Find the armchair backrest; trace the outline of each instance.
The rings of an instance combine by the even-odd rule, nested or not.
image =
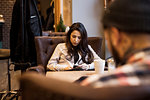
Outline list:
[[[56,32],[46,31],[42,31],[42,36],[55,36],[53,37],[58,36],[65,36],[68,35],[64,32]]]
[[[65,38],[67,37],[63,36],[59,36],[55,37],[45,36],[39,36],[35,37],[35,42],[37,54],[37,63],[43,65],[45,68],[46,70],[46,66],[48,62],[48,61],[53,53],[53,50],[54,52],[56,45],[57,47],[57,44],[65,42]],[[100,57],[101,57],[102,53],[101,55],[101,52],[102,38],[100,37],[88,37],[88,44],[91,45],[91,46]]]
[[[150,85],[142,86],[122,86],[110,87],[94,88],[87,86],[81,86],[75,83],[70,83],[66,81],[59,80],[54,78],[46,77],[43,75],[42,75],[35,73],[27,73],[26,75],[22,75],[20,82],[22,84],[20,84],[22,91],[22,100],[150,100]]]

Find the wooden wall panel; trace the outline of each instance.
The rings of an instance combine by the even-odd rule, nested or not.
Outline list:
[[[56,27],[59,22],[60,17],[60,13],[61,9],[60,10],[61,6],[61,1],[59,0],[54,0],[54,9],[55,7],[54,12],[54,17],[55,23],[54,21],[55,25],[55,30],[56,32]]]
[[[63,0],[63,15],[64,23],[66,26],[70,26],[72,23],[72,0]]]

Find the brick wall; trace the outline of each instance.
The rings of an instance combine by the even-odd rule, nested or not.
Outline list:
[[[9,48],[9,36],[11,21],[12,11],[15,0],[0,0],[0,14],[2,14],[4,18],[5,22],[5,24],[3,26],[3,31],[2,29],[3,35],[2,34],[3,37],[2,44],[2,48]]]

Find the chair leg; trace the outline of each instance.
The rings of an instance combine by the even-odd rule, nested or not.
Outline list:
[[[20,95],[20,91],[6,91],[4,92],[3,93],[3,94],[1,98],[1,100],[18,100],[18,98]]]
[[[11,65],[8,58],[7,64],[7,68],[8,82],[8,90],[1,92],[0,93],[0,100],[18,100],[18,99],[21,95],[21,90],[20,89],[18,90],[11,91],[11,76],[10,71],[12,71],[10,68],[10,67],[12,64]],[[21,72],[23,72],[22,69]]]
[[[8,79],[8,91],[11,91],[11,80],[10,73],[10,69],[9,58],[7,64],[8,64],[7,67]]]

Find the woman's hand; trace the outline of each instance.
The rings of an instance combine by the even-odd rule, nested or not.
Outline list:
[[[73,68],[70,66],[68,66],[63,69],[65,70],[69,70]]]
[[[55,66],[55,70],[58,71],[69,70],[73,68],[73,67],[66,64],[58,64]]]
[[[88,70],[89,69],[89,65],[79,65],[77,66],[84,70]]]

